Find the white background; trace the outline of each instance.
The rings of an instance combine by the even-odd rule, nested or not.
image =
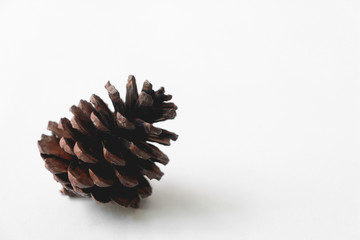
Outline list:
[[[360,1],[352,1],[176,1],[20,1],[0,0],[0,97],[1,107],[0,130],[0,239],[211,239],[325,239],[360,239],[360,134]],[[112,204],[99,205],[90,199],[70,199],[59,193],[60,185],[53,180],[39,155],[36,142],[45,131],[48,119],[58,121],[62,116],[71,117],[69,107],[95,92],[110,104],[104,85],[109,79],[124,94],[128,74],[134,74],[139,84],[148,79],[157,88],[163,85],[179,108],[177,119],[156,125],[178,133],[180,137],[171,147],[161,147],[170,158],[170,163],[160,168],[166,173],[160,182],[152,181],[153,195],[141,203],[140,210],[125,209]]]

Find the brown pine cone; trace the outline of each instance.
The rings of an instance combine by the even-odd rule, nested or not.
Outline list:
[[[178,136],[174,133],[160,128],[154,127],[153,123],[175,118],[177,106],[173,103],[165,103],[173,97],[166,95],[163,86],[157,91],[153,91],[151,83],[145,80],[141,93],[138,94],[136,83],[134,76],[130,75],[128,80],[125,104],[116,88],[108,82],[105,87],[113,104],[115,112],[111,111],[101,98],[96,95],[92,95],[89,102],[81,100],[78,106],[73,106],[69,109],[74,115],[71,121],[66,118],[62,118],[59,123],[49,121],[48,128],[53,134],[52,136],[42,135],[38,143],[41,156],[45,161],[45,166],[53,175],[55,180],[62,184],[63,188],[61,192],[66,195],[73,196],[83,196],[90,197],[99,202],[105,203],[111,200],[123,206],[137,208],[141,199],[150,196],[152,192],[151,186],[146,178],[160,180],[163,174],[155,163],[157,162],[166,165],[169,161],[168,157],[155,146],[148,142],[154,142],[165,145],[170,145],[170,140],[177,140]]]

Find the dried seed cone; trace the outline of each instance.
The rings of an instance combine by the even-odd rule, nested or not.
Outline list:
[[[59,123],[50,121],[47,128],[52,132],[52,136],[42,135],[38,145],[41,155],[45,162],[45,166],[53,175],[55,180],[63,185],[61,192],[66,195],[91,197],[96,201],[104,203],[112,201],[124,206],[138,208],[140,199],[151,195],[152,190],[147,178],[160,180],[163,174],[155,163],[167,164],[170,159],[149,141],[165,145],[170,145],[170,139],[175,141],[178,137],[175,133],[153,126],[153,123],[169,119],[173,119],[176,115],[176,104],[168,102],[172,95],[166,95],[163,87],[157,91],[153,91],[151,83],[145,80],[141,93],[138,94],[135,77],[130,75],[128,80],[126,98],[124,103],[115,87],[108,82],[105,86],[114,107],[115,111],[111,111],[101,98],[96,95],[92,95],[89,102],[81,99],[78,106],[73,106],[69,109],[74,115],[72,119],[62,118]]]

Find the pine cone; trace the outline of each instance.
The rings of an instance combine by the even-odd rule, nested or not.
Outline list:
[[[66,118],[62,118],[59,123],[50,121],[47,128],[52,132],[52,136],[42,135],[38,143],[41,156],[45,162],[45,166],[53,175],[55,180],[63,185],[61,192],[66,195],[91,197],[96,201],[104,203],[112,201],[124,206],[138,208],[140,199],[150,196],[152,192],[151,186],[146,178],[160,180],[163,174],[155,163],[156,162],[166,165],[169,161],[168,157],[155,146],[148,142],[154,142],[165,145],[170,145],[170,140],[177,140],[178,136],[174,133],[153,126],[153,123],[175,118],[177,106],[173,103],[164,103],[172,98],[171,94],[166,96],[163,86],[156,92],[152,90],[152,84],[147,81],[144,82],[142,90],[138,95],[135,77],[130,75],[128,80],[125,104],[116,88],[108,82],[105,86],[116,112],[111,111],[101,98],[96,95],[92,95],[89,102],[81,99],[78,106],[73,106],[69,109],[74,115],[71,121]]]

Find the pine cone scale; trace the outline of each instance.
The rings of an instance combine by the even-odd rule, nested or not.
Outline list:
[[[72,161],[74,162],[71,162],[68,168],[68,177],[70,182],[80,188],[89,188],[94,186],[95,185],[89,174],[89,168],[88,168],[82,164],[76,163],[78,162]]]
[[[125,105],[123,101],[120,97],[120,95],[116,88],[108,81],[105,87],[107,90],[110,98],[113,104],[115,111],[116,112],[121,114],[125,114]]]
[[[73,149],[75,144],[71,139],[63,137],[62,136],[59,142],[60,147],[67,153],[72,156],[76,154],[74,152]]]
[[[68,176],[68,173],[62,173],[58,174],[54,174],[53,176],[56,181],[62,184],[70,184]]]
[[[95,109],[94,108],[90,103],[84,100],[80,100],[79,104],[78,105],[78,106],[88,117],[92,114],[90,113],[93,113]]]
[[[110,201],[111,201],[111,200],[107,192],[102,189],[96,189],[96,188],[91,191],[90,196],[96,201],[102,203],[106,203]]]
[[[129,116],[132,116],[133,111],[135,107],[136,103],[138,99],[138,93],[136,81],[134,77],[135,76],[130,75],[128,79],[128,82],[126,87],[127,89],[126,95],[126,99],[125,103],[128,113],[132,115]]]
[[[65,173],[68,171],[68,167],[70,163],[69,161],[65,161],[61,159],[54,157],[47,157],[49,158],[45,158],[45,166],[50,172],[54,174]]]
[[[100,187],[109,187],[113,185],[115,181],[114,172],[113,173],[112,169],[108,170],[105,170],[107,165],[105,165],[101,167],[103,168],[98,169],[100,168],[97,169],[94,167],[89,168],[89,174],[95,185],[99,186]]]
[[[114,154],[116,153],[113,153],[104,146],[103,148],[103,152],[105,160],[112,164],[119,166],[125,166],[126,162],[126,160],[122,157],[120,153]]]

